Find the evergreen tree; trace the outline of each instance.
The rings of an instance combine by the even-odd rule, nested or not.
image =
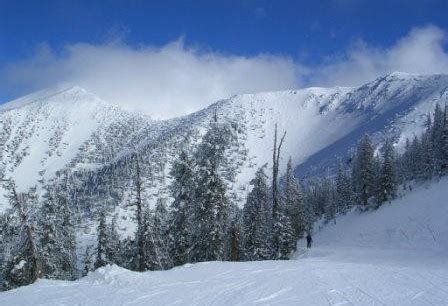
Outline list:
[[[171,247],[173,256],[173,261],[175,265],[181,265],[189,261],[189,253],[192,241],[192,227],[191,220],[194,210],[194,195],[195,185],[194,181],[195,175],[192,161],[186,152],[182,150],[178,157],[174,162],[170,173],[173,179],[173,181],[170,187],[171,194],[174,200],[171,205],[171,222],[170,231],[173,243]]]
[[[192,260],[196,262],[203,261],[223,260],[225,254],[224,250],[225,240],[224,236],[227,231],[230,203],[226,195],[227,186],[220,175],[220,170],[221,166],[226,160],[225,150],[229,145],[233,134],[232,127],[228,124],[219,124],[216,117],[212,122],[197,151],[196,157],[198,169],[197,174],[197,186],[195,198],[195,207],[193,217],[193,222],[195,226],[193,235],[194,239],[192,247]]]
[[[137,246],[136,259],[136,266],[138,271],[145,271],[147,268],[147,262],[146,264],[147,257],[146,250],[147,250],[145,234],[147,231],[147,221],[145,221],[145,209],[142,196],[144,186],[143,185],[141,163],[140,156],[136,153],[132,158],[132,163],[134,166],[133,172],[134,194],[134,201],[128,206],[133,206],[135,209],[135,219],[137,223],[137,228],[135,234],[135,241]]]
[[[35,213],[31,212],[33,207],[37,207],[36,203],[37,197],[35,193],[35,188],[26,193],[18,193],[16,187],[15,182],[11,179],[6,181],[5,186],[9,193],[7,197],[12,208],[10,221],[15,224],[10,253],[11,253],[6,263],[5,274],[5,288],[9,289],[24,285],[30,284],[34,282],[42,276],[42,262],[38,247],[38,238],[35,232]]]
[[[121,265],[122,261],[121,255],[122,251],[122,248],[120,238],[117,229],[117,215],[114,215],[111,221],[107,231],[107,235],[109,243],[107,244],[106,253],[106,257],[109,261],[111,263],[118,264],[116,265]]]
[[[229,228],[230,244],[230,255],[229,257],[230,261],[239,261],[241,258],[241,235],[240,224],[237,218],[234,218],[231,223]]]
[[[365,135],[360,141],[357,148],[357,152],[355,157],[355,161],[353,165],[353,172],[352,176],[354,189],[357,197],[361,202],[364,207],[367,207],[370,197],[373,196],[374,190],[375,171],[374,158],[374,149],[371,141],[369,136]]]
[[[389,139],[387,139],[383,149],[383,160],[381,169],[380,180],[380,191],[379,195],[381,203],[395,199],[398,187],[397,182],[395,149],[394,149],[392,141]]]
[[[302,238],[305,232],[306,228],[305,212],[303,198],[299,185],[295,179],[292,166],[292,161],[289,157],[286,174],[285,180],[284,193],[284,203],[286,210],[286,214],[290,217],[294,233],[295,240]]]
[[[443,131],[445,124],[445,116],[444,112],[439,104],[437,104],[434,111],[434,117],[432,131],[432,138],[434,158],[435,172],[440,175],[441,173],[441,169],[443,162],[443,144],[442,146]]]
[[[168,229],[168,212],[163,199],[159,198],[154,213],[153,213],[148,210],[146,220],[150,222],[146,227],[145,237],[147,242],[146,244],[148,248],[147,255],[147,265],[150,270],[165,270],[171,268],[173,264],[171,256],[169,252]]]
[[[275,259],[288,259],[290,255],[296,248],[297,240],[295,231],[289,215],[288,215],[284,206],[281,206],[276,214],[278,214],[274,224],[274,230],[277,234],[277,242],[278,244],[276,250]]]
[[[324,192],[324,196],[325,220],[327,223],[332,220],[335,224],[336,222],[336,218],[338,213],[338,209],[336,197],[336,193],[333,181],[328,178],[322,181],[323,184],[322,189]]]
[[[64,279],[70,280],[75,279],[77,271],[76,264],[76,254],[75,229],[72,220],[72,215],[64,191],[59,189],[53,190],[47,184],[45,191],[39,217],[40,233],[40,240],[42,260],[43,265],[42,272],[42,276],[47,278]]]
[[[244,260],[261,260],[270,259],[272,255],[271,233],[269,221],[270,209],[268,189],[266,181],[267,177],[264,171],[264,167],[261,167],[256,173],[254,178],[250,183],[253,187],[251,192],[248,195],[243,211],[243,233],[244,240],[243,244]]]
[[[448,105],[446,104],[445,103],[444,119],[444,123],[441,138],[441,174],[444,175],[448,175]]]
[[[411,159],[410,162],[410,168],[411,178],[414,179],[421,179],[422,175],[421,173],[420,162],[422,159],[422,149],[421,144],[416,135],[413,139],[410,149],[410,154],[409,154]]]
[[[336,191],[335,200],[337,208],[337,212],[344,214],[352,208],[353,204],[354,197],[352,189],[351,178],[344,169],[340,162],[336,179]]]
[[[108,245],[107,229],[106,220],[106,214],[103,210],[100,214],[97,229],[97,243],[96,260],[94,265],[95,269],[102,267],[109,263],[109,260],[106,255],[107,255]]]
[[[92,271],[93,267],[92,266],[93,261],[92,259],[91,246],[87,246],[85,251],[83,261],[84,267],[82,273],[83,276],[85,276],[89,273],[88,272]]]
[[[418,151],[419,149],[418,156],[419,159],[415,161],[416,165],[415,173],[416,171],[416,177],[421,180],[427,180],[432,178],[435,170],[434,147],[432,140],[428,131],[423,133],[419,142]]]

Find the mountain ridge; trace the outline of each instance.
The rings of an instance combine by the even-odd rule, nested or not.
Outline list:
[[[259,166],[270,162],[274,125],[278,122],[279,130],[287,132],[284,148],[281,173],[290,155],[300,177],[309,177],[322,173],[338,158],[347,158],[347,153],[362,134],[371,133],[378,144],[386,136],[393,137],[398,147],[403,146],[405,138],[419,133],[427,113],[433,110],[434,104],[448,101],[448,75],[417,75],[401,73],[392,73],[357,87],[335,87],[331,88],[313,87],[304,89],[236,95],[219,101],[195,113],[166,120],[156,120],[124,110],[99,98],[76,85],[51,95],[48,90],[14,100],[13,107],[9,103],[0,107],[0,124],[2,128],[0,166],[4,176],[18,179],[18,185],[24,185],[24,189],[38,183],[39,179],[51,180],[58,170],[68,169],[73,173],[81,171],[85,177],[95,176],[97,181],[106,181],[102,173],[129,163],[129,156],[137,151],[148,159],[148,165],[157,169],[159,181],[151,183],[150,193],[169,198],[166,187],[170,184],[169,169],[178,149],[186,145],[190,148],[199,142],[213,116],[217,114],[219,119],[237,123],[239,128],[237,144],[229,152],[230,157],[238,167],[233,182],[229,181],[229,192],[239,204],[244,200],[248,183]],[[27,165],[42,165],[35,168],[33,177],[22,170]],[[63,136],[52,142],[44,139],[44,134],[58,135],[62,131]],[[78,133],[85,129],[84,137],[70,136]],[[119,183],[129,187],[129,177]],[[28,180],[27,185],[19,181],[24,175]],[[38,144],[30,141],[30,137],[38,137]],[[89,117],[90,126],[82,121]],[[84,112],[83,118],[79,118],[80,109]],[[123,193],[119,202],[126,201]],[[63,158],[52,158],[61,154]],[[0,202],[0,207],[7,205]]]

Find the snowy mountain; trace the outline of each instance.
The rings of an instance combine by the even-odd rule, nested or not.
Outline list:
[[[192,149],[201,139],[208,124],[216,114],[221,121],[229,121],[237,125],[237,138],[227,152],[230,162],[228,184],[230,198],[240,206],[247,192],[247,184],[259,166],[271,162],[274,125],[278,124],[279,132],[287,132],[282,154],[281,173],[290,155],[300,177],[322,173],[338,157],[344,158],[352,145],[366,132],[373,134],[379,142],[385,135],[394,137],[399,146],[403,145],[405,137],[409,137],[421,130],[427,113],[433,110],[435,103],[444,104],[448,98],[448,75],[416,75],[393,73],[356,88],[310,88],[298,90],[239,95],[218,102],[205,109],[187,116],[163,121],[153,121],[148,118],[125,111],[108,103],[78,87],[62,90],[45,90],[3,105],[0,109],[1,139],[1,169],[6,177],[13,177],[22,191],[42,180],[50,180],[58,170],[68,169],[72,179],[78,187],[73,197],[83,209],[93,210],[98,201],[108,197],[119,207],[128,200],[128,188],[132,183],[132,177],[129,170],[132,166],[131,156],[136,152],[143,157],[146,199],[151,206],[160,198],[169,199],[167,188],[170,183],[169,170],[172,162],[181,147]],[[0,210],[6,209],[7,205],[4,201],[0,203]],[[109,180],[112,175],[115,181]]]
[[[75,87],[66,89],[44,90],[0,106],[0,129],[1,133],[0,172],[6,177],[13,177],[21,191],[36,185],[39,181],[51,179],[58,170],[68,167],[72,169],[81,168],[95,168],[113,158],[118,152],[112,144],[117,145],[118,148],[128,142],[134,131],[152,123],[149,119],[141,116],[123,111],[119,107],[109,104],[81,88]],[[4,201],[3,196],[0,204]]]
[[[446,238],[448,231],[447,178],[417,188],[405,196],[381,207],[376,211],[364,214],[354,211],[338,219],[336,224],[327,226],[315,235],[313,248],[307,251],[302,240],[299,245],[296,260],[249,262],[208,262],[184,265],[168,271],[133,272],[116,266],[105,266],[76,281],[39,280],[34,284],[0,294],[0,305],[26,305],[32,302],[39,305],[63,305],[67,304],[94,305],[102,304],[115,305],[131,304],[136,305],[349,305],[446,305],[448,298],[448,265],[446,259],[448,244]]]

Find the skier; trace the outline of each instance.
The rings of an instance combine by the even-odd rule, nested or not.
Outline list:
[[[307,243],[307,248],[311,248],[312,242],[313,241],[311,235],[311,234],[312,233],[308,232],[306,237]]]

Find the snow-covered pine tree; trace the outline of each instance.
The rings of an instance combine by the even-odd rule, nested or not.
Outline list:
[[[107,232],[106,217],[106,211],[101,211],[99,217],[97,229],[97,240],[96,255],[96,259],[94,264],[94,268],[96,269],[101,267],[104,266],[109,263],[109,259],[105,256],[107,256],[108,242]]]
[[[243,211],[243,224],[242,228],[243,238],[243,259],[249,261],[270,259],[272,257],[271,226],[269,221],[269,217],[271,208],[269,201],[269,190],[266,182],[267,177],[264,171],[265,165],[256,172],[254,179],[249,183],[252,185],[252,189],[247,198]]]
[[[431,134],[427,131],[422,134],[419,143],[419,152],[418,156],[420,157],[416,161],[416,174],[418,179],[423,180],[428,180],[432,178],[436,167],[435,163],[434,150],[434,146],[432,142]]]
[[[46,278],[62,279],[71,280],[77,277],[75,229],[72,219],[72,214],[68,205],[67,199],[63,190],[58,189],[59,186],[51,182],[43,187],[45,191],[39,215],[39,225],[40,243],[42,262],[42,276]],[[53,188],[50,186],[57,186]]]
[[[285,179],[284,194],[284,203],[286,210],[287,215],[290,216],[294,232],[295,239],[297,240],[303,237],[306,230],[306,226],[305,209],[304,205],[303,196],[301,192],[300,187],[294,176],[291,157],[290,159],[289,157]]]
[[[432,132],[432,137],[433,149],[434,159],[435,173],[439,175],[441,174],[441,169],[443,161],[443,150],[442,139],[443,131],[445,123],[445,115],[440,104],[436,104],[434,112]]]
[[[410,149],[410,167],[411,179],[421,179],[422,175],[422,172],[420,167],[420,163],[422,159],[422,152],[423,150],[420,142],[417,136],[414,136]]]
[[[310,199],[310,194],[302,185],[302,188],[304,196],[304,206],[305,226],[305,231],[306,233],[310,233],[313,231],[314,223],[316,220],[316,214],[314,210],[313,202]]]
[[[241,228],[238,216],[235,216],[232,220],[230,226],[229,226],[230,248],[230,252],[229,257],[230,261],[240,261],[241,257]]]
[[[378,153],[374,155],[373,164],[374,176],[371,194],[371,196],[373,199],[372,204],[368,206],[373,208],[377,209],[382,203],[382,197],[383,199],[381,183],[382,173],[382,163],[380,154],[378,151]]]
[[[137,248],[136,257],[136,269],[139,271],[145,271],[147,268],[147,264],[146,262],[147,258],[146,249],[147,251],[145,234],[147,230],[147,222],[145,222],[145,209],[142,196],[143,190],[143,184],[141,164],[140,155],[136,153],[131,157],[132,161],[131,162],[134,166],[131,172],[132,172],[134,188],[133,193],[133,197],[132,202],[127,206],[133,206],[135,209],[135,219],[137,223],[137,228],[135,234],[135,240]]]
[[[286,207],[284,206],[280,206],[277,212],[277,218],[274,222],[274,230],[277,234],[277,252],[274,256],[274,259],[288,259],[292,252],[296,250],[297,240],[296,235],[291,219],[286,210]]]
[[[5,280],[4,284],[5,288],[9,289],[33,283],[42,276],[42,261],[38,246],[38,238],[35,232],[35,214],[32,209],[36,207],[37,196],[34,187],[26,193],[18,193],[15,183],[11,178],[5,182],[5,187],[8,192],[7,197],[12,208],[10,221],[15,224],[14,229],[9,258],[7,260],[5,270]]]
[[[117,229],[117,215],[114,215],[111,220],[110,224],[107,231],[108,242],[106,250],[106,258],[108,258],[109,262],[114,264],[121,265],[122,263],[122,249],[121,242]]]
[[[409,168],[410,162],[410,148],[411,142],[410,144],[409,138],[406,138],[404,150],[402,155],[399,156],[398,161],[398,173],[399,183],[402,184],[409,180],[411,175]]]
[[[147,265],[150,270],[165,270],[173,267],[173,263],[169,249],[168,224],[168,213],[164,199],[159,198],[154,213],[148,210],[146,220],[150,221],[146,228],[145,236],[147,249]]]
[[[170,189],[173,200],[171,207],[171,215],[170,232],[172,239],[171,252],[173,255],[173,261],[174,265],[181,265],[188,262],[191,258],[189,253],[192,241],[192,225],[191,220],[194,210],[194,192],[196,188],[194,180],[194,175],[195,175],[192,161],[185,150],[183,149],[173,164],[170,174],[173,179]]]
[[[225,235],[227,231],[230,203],[226,195],[227,186],[220,174],[221,165],[225,163],[226,158],[225,153],[233,136],[233,127],[229,124],[223,123],[219,123],[215,116],[202,140],[197,150],[195,157],[198,169],[196,174],[197,184],[195,199],[195,207],[192,222],[195,226],[193,230],[192,261],[197,262],[204,261],[223,260],[225,255],[224,247],[225,245]]]
[[[397,182],[396,155],[392,140],[391,139],[387,139],[384,145],[383,150],[383,158],[381,168],[380,178],[380,182],[379,186],[380,190],[379,195],[380,203],[393,200],[396,196],[397,191],[398,187]]]
[[[352,176],[354,189],[357,197],[360,201],[363,206],[367,207],[370,197],[373,196],[374,190],[375,171],[374,166],[374,149],[370,137],[366,134],[360,141],[358,144],[354,162],[353,165]]]
[[[321,186],[322,190],[322,196],[323,194],[322,200],[323,200],[325,204],[324,205],[325,212],[324,216],[325,218],[325,222],[329,222],[332,221],[336,224],[336,219],[338,212],[338,203],[336,200],[336,190],[335,186],[334,181],[329,178],[327,178],[321,181],[323,185]]]
[[[344,214],[351,209],[354,203],[354,198],[352,185],[350,176],[344,168],[340,161],[338,171],[336,178],[335,185],[336,190],[335,193],[335,200],[337,208],[337,213]]]
[[[444,175],[448,175],[448,104],[445,104],[444,117],[444,124],[441,137],[441,152],[442,150],[441,158],[442,162],[441,163],[441,174]]]
[[[91,250],[91,246],[87,246],[83,257],[83,264],[84,266],[82,272],[82,276],[86,276],[88,273],[94,269],[93,264],[93,255]]]

